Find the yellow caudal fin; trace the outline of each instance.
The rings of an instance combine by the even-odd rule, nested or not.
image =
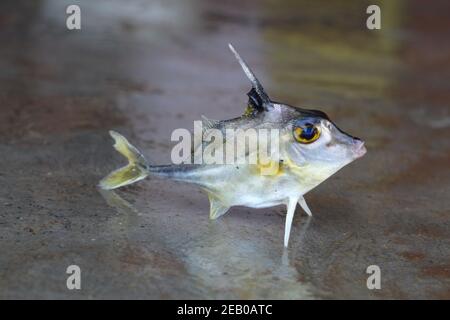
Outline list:
[[[125,137],[114,131],[109,132],[115,141],[114,148],[120,153],[128,159],[129,163],[125,166],[114,171],[100,181],[99,186],[103,189],[110,190],[134,183],[135,182],[144,179],[148,174],[148,166],[144,157],[134,146],[129,143]]]

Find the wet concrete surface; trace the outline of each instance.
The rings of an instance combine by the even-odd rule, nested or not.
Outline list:
[[[306,299],[329,298],[450,298],[450,168],[450,76],[449,5],[445,0],[423,4],[419,1],[374,1],[382,7],[382,30],[370,31],[365,28],[366,2],[286,1],[229,1],[221,3],[202,1],[41,1],[3,1],[0,5],[0,151],[2,162],[0,175],[0,298],[151,298],[244,298]],[[261,209],[235,208],[219,220],[210,222],[207,196],[191,186],[150,179],[114,192],[99,192],[95,185],[104,175],[124,162],[114,150],[107,130],[114,129],[128,136],[156,165],[170,162],[170,133],[177,128],[191,128],[201,115],[224,120],[243,113],[248,84],[226,45],[231,41],[255,70],[274,100],[324,110],[341,128],[366,140],[368,155],[346,167],[305,196],[314,215],[311,219],[297,209],[289,249],[283,251],[284,207]],[[68,31],[65,27],[65,6],[77,2],[82,8],[82,31]],[[82,269],[82,290],[66,289],[66,267],[75,263]],[[366,269],[370,264],[381,267],[381,290],[368,290]]]

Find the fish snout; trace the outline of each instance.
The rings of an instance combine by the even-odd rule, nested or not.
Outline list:
[[[355,158],[359,158],[365,155],[367,151],[364,145],[364,141],[358,138],[354,137],[352,143],[352,150],[355,156]]]

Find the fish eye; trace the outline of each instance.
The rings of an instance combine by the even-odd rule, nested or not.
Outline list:
[[[307,123],[302,127],[297,127],[295,128],[293,133],[296,140],[297,141],[304,144],[308,144],[313,142],[317,140],[320,136],[320,132],[319,128],[311,124]]]

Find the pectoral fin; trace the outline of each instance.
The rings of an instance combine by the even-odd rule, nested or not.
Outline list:
[[[298,201],[298,203],[306,213],[310,216],[312,216],[312,213],[307,204],[303,196],[301,196]]]
[[[225,214],[229,209],[230,207],[225,205],[218,199],[214,196],[210,194],[209,196],[210,206],[210,219],[214,220]]]

